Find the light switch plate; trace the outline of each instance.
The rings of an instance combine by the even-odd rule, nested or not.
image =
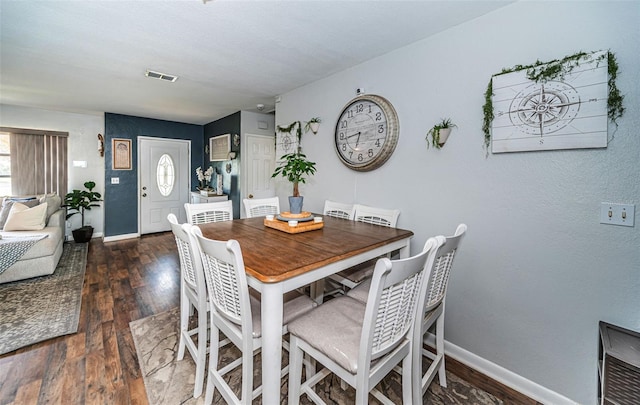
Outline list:
[[[603,202],[601,205],[601,210],[600,223],[607,224],[625,226],[634,227],[635,209],[635,204],[623,204]]]
[[[119,177],[112,177],[111,180],[111,184],[119,184]]]

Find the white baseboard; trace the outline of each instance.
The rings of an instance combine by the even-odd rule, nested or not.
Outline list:
[[[132,233],[130,234],[124,234],[106,237],[103,238],[103,242],[110,242],[122,240],[135,238],[139,238],[141,234],[137,233]]]
[[[565,405],[578,405],[578,403],[564,396],[525,378],[492,362],[474,354],[452,343],[445,340],[445,354],[450,357],[515,390],[527,396],[532,399],[544,404]],[[429,333],[427,343],[435,348],[435,336]]]

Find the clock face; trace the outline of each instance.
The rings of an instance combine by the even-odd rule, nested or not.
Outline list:
[[[337,153],[343,163],[350,168],[359,171],[368,171],[379,167],[386,162],[393,152],[397,144],[399,129],[397,115],[394,108],[385,98],[374,95],[363,95],[353,99],[343,109],[335,128],[335,145]]]

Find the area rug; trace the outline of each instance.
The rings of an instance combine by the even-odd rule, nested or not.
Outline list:
[[[177,362],[179,313],[176,307],[175,309],[132,322],[130,326],[148,399],[150,405],[179,404],[199,405],[204,403],[204,393],[197,399],[192,398],[194,383],[195,365],[187,351],[183,360]],[[502,404],[502,401],[462,380],[455,375],[447,372],[447,388],[443,389],[436,382],[432,383],[426,395],[425,403],[438,405],[443,404],[474,404],[485,405]],[[333,376],[326,378],[316,386],[316,392],[329,404],[347,404],[355,402],[355,392],[350,386],[343,390],[337,377]],[[402,403],[401,397],[402,393],[400,376],[393,372],[381,382],[379,388],[395,403]],[[239,355],[239,351],[229,345],[223,349],[219,359],[223,364],[227,364]],[[241,371],[239,367],[230,373],[227,382],[239,392]],[[281,388],[281,404],[287,404],[287,379],[285,376]],[[260,380],[260,355],[254,362],[254,383]],[[216,392],[213,400],[214,404],[223,403],[220,393]],[[301,400],[301,404],[312,404],[304,395]],[[379,403],[370,396],[372,405]],[[253,404],[262,403],[258,397]]]
[[[77,332],[81,303],[81,297],[87,258],[88,244],[64,243],[62,256],[53,274],[4,284],[0,284],[0,354],[11,352],[25,346],[56,337]]]

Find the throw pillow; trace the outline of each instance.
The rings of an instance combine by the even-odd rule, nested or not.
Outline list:
[[[30,197],[26,198],[22,197],[5,197],[2,203],[2,207],[0,209],[0,230],[4,227],[8,216],[12,207],[15,202],[19,202],[28,207],[33,207],[39,204],[39,201],[34,197]]]
[[[47,203],[44,203],[31,208],[21,203],[15,202],[12,207],[3,229],[5,231],[37,230],[40,230],[44,228],[46,223]]]
[[[60,196],[59,197],[56,193],[46,194],[42,196],[38,201],[42,204],[46,202],[48,204],[46,222],[48,223],[50,217],[54,213],[60,209],[62,201]]]

